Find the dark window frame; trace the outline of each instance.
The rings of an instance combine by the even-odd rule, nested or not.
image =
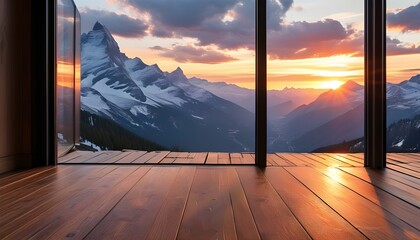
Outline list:
[[[32,139],[33,165],[57,165],[56,129],[55,78],[55,30],[56,0],[46,0],[32,5],[32,61],[37,64],[32,64],[32,78],[34,83],[32,89]],[[386,150],[385,146],[386,126],[386,0],[365,0],[365,139],[365,167],[384,168],[386,164]],[[255,145],[256,153],[255,164],[261,168],[266,167],[267,157],[267,120],[267,65],[266,22],[266,0],[256,0],[256,37],[256,116]],[[46,64],[44,69],[41,65]]]

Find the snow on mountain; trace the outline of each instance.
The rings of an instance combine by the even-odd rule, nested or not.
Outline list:
[[[317,148],[333,144],[338,144],[344,141],[349,141],[363,136],[364,96],[364,87],[354,82],[347,82],[338,89],[329,91],[320,95],[315,101],[309,104],[298,107],[277,123],[278,128],[276,134],[278,135],[268,135],[271,139],[269,149],[273,151],[310,151]],[[388,125],[396,122],[402,119],[410,119],[420,114],[420,75],[416,75],[409,80],[396,84],[387,83],[387,115]],[[398,144],[398,142],[392,144]]]
[[[388,83],[387,88],[387,119],[388,125],[393,123],[401,119],[410,119],[416,115],[420,114],[420,73],[410,79],[402,82],[398,84],[394,84]]]
[[[81,45],[82,51],[82,69],[81,98],[82,110],[110,119],[132,132],[144,138],[171,149],[181,149],[185,151],[252,151],[254,147],[253,141],[254,127],[253,114],[241,107],[231,102],[221,98],[204,89],[191,84],[180,68],[170,73],[164,72],[156,65],[147,65],[139,58],[128,58],[125,54],[121,53],[117,43],[105,26],[97,22],[91,32],[82,35]]]

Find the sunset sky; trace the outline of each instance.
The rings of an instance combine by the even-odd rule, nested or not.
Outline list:
[[[194,76],[213,81],[222,81],[236,84],[243,87],[254,88],[254,21],[254,0],[75,0],[82,17],[82,32],[90,31],[96,21],[100,21],[113,33],[122,51],[130,57],[138,57],[148,64],[157,63],[163,71],[173,71],[179,66],[189,78]],[[312,88],[329,88],[334,83],[353,80],[363,84],[363,0],[342,0],[338,1],[322,0],[268,0],[268,51],[269,55],[268,72],[268,85],[270,89],[281,89],[285,87]],[[408,0],[388,1],[388,54],[388,82],[400,82],[420,72],[420,1]]]

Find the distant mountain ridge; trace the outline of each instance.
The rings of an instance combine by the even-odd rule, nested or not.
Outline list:
[[[180,68],[170,73],[164,72],[156,65],[147,65],[139,58],[129,58],[124,54],[120,52],[118,45],[106,27],[97,22],[92,31],[81,36],[82,58],[81,109],[112,120],[128,130],[147,140],[154,142],[168,149],[180,149],[184,151],[252,151],[254,147],[254,121],[252,113],[241,107],[192,84],[187,79]]]
[[[285,116],[276,123],[277,128],[268,136],[272,139],[269,143],[268,149],[271,151],[282,151],[305,152],[312,151],[319,148],[332,145],[362,137],[364,129],[364,87],[354,82],[349,81],[336,90],[331,90],[321,94],[316,100],[311,103],[300,106]],[[420,114],[420,74],[398,84],[387,83],[387,124],[388,126],[402,119],[410,119],[419,114]]]
[[[230,101],[245,108],[251,112],[255,112],[255,90],[241,87],[234,84],[230,84],[223,82],[213,82],[195,77],[193,77],[188,80],[193,84],[206,90],[220,97]],[[268,108],[275,108],[281,104],[288,103],[288,105],[293,106],[292,110],[296,107],[313,101],[322,93],[327,91],[327,89],[311,89],[285,88],[282,90],[267,90],[267,102]],[[281,114],[283,116],[290,112],[288,108],[287,111],[282,111]],[[269,111],[274,115],[278,115],[278,113]],[[271,117],[269,113],[269,118]]]
[[[174,149],[182,151],[218,151],[234,152],[254,151],[255,116],[253,112],[255,104],[255,94],[253,90],[222,82],[212,82],[194,77],[188,79],[181,68],[168,72],[162,71],[157,64],[147,65],[139,58],[129,58],[121,52],[117,43],[105,26],[97,22],[90,32],[81,36],[82,57],[81,107],[83,111],[114,122],[125,129],[137,135],[146,142],[157,145],[169,150]],[[268,151],[308,152],[318,148],[356,139],[363,135],[363,115],[364,87],[350,80],[335,90],[309,89],[296,89],[290,88],[268,91]],[[410,119],[420,113],[420,74],[406,81],[396,84],[388,84],[387,91],[388,113],[388,126],[404,118]]]

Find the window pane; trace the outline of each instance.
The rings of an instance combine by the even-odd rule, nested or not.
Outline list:
[[[255,0],[216,1],[198,0],[176,1],[127,1],[122,4],[117,1],[98,0],[94,1],[81,0],[76,2],[82,14],[82,35],[81,132],[82,143],[95,148],[105,150],[131,149],[150,150],[239,152],[254,151],[255,59],[254,47],[255,31]]]
[[[57,2],[57,33],[56,37],[57,45],[57,52],[56,56],[57,60],[57,75],[56,79],[57,83],[57,129],[58,151],[59,156],[73,146],[74,142],[74,60],[74,6],[71,0],[61,0]]]
[[[387,105],[387,148],[388,152],[420,152],[420,46],[420,30],[418,24],[418,20],[420,12],[420,2],[407,0],[405,1],[387,1]]]
[[[364,57],[364,1],[345,0],[339,1],[320,0],[316,1],[303,0],[289,1],[268,1],[268,31],[267,35],[268,47],[268,152],[363,152],[362,140],[364,132]]]

